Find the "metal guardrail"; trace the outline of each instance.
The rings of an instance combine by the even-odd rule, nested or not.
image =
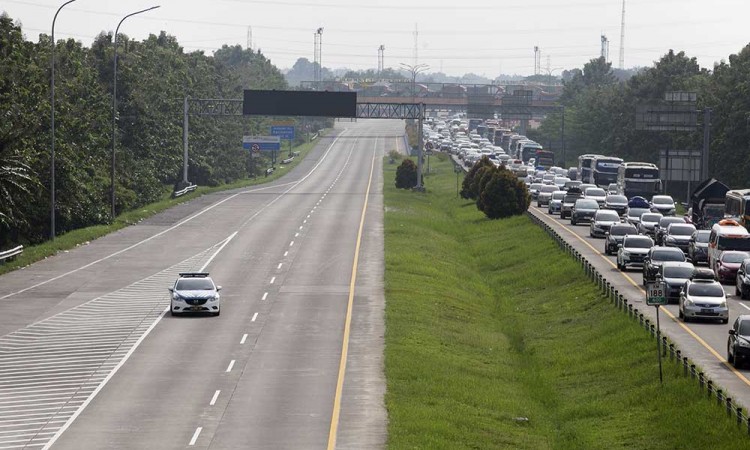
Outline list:
[[[527,212],[528,217],[555,240],[561,249],[575,258],[591,281],[595,283],[601,292],[612,302],[614,307],[636,321],[653,337],[657,336],[655,324],[641,312],[602,275],[583,255],[562,237],[559,233],[537,216]],[[709,378],[687,357],[683,356],[682,352],[662,333],[662,352],[664,357],[669,356],[669,360],[677,365],[682,366],[684,376],[697,381],[700,390],[710,399],[714,398],[720,406],[724,407],[728,416],[736,419],[737,426],[745,427],[750,436],[750,419],[743,408],[729,397],[727,392],[718,386]]]
[[[311,136],[310,140],[312,141],[316,140],[319,136],[319,133],[315,133],[315,134]]]
[[[181,190],[173,192],[172,197],[175,198],[179,197],[193,191],[197,189],[197,185],[193,184],[193,185],[188,186]]]
[[[20,245],[16,247],[2,252],[0,252],[0,263],[4,263],[5,261],[13,258],[16,256],[20,255],[23,251],[23,245]]]
[[[281,164],[287,164],[291,163],[294,159],[294,156],[291,156],[291,157],[284,159],[281,162]]]

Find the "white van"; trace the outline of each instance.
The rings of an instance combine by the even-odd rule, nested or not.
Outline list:
[[[713,226],[709,237],[708,250],[708,264],[710,269],[715,270],[716,261],[719,259],[723,251],[728,250],[750,251],[750,232],[736,221],[729,219],[723,219]]]

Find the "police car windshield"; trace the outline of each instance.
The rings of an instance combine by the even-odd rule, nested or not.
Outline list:
[[[186,290],[213,290],[214,288],[212,283],[210,280],[203,278],[190,278],[186,279],[182,279],[178,280],[176,287],[177,290],[185,291]]]

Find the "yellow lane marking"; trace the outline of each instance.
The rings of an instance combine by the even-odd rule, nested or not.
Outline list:
[[[742,381],[750,387],[750,380],[746,377],[732,365],[719,353],[690,328],[681,321],[668,310],[665,308],[660,308],[669,318],[683,329],[728,368]],[[570,233],[577,239],[592,250],[601,258],[614,268],[617,268],[616,264],[603,255],[593,246],[579,235],[554,218],[552,219],[562,228]],[[620,272],[621,275],[637,288],[645,294],[643,287],[624,272]],[[536,212],[540,212],[542,217],[546,217],[543,211],[537,207],[532,207]]]
[[[327,449],[331,450],[335,449],[340,412],[342,394],[345,375],[348,352],[353,304],[359,256],[368,202],[374,173],[376,152],[374,152],[363,206],[360,220],[354,255],[349,292],[341,356],[331,421],[329,433]]]

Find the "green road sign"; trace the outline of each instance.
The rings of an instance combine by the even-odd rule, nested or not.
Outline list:
[[[646,294],[647,292],[647,305],[651,306],[666,305],[667,301],[666,284],[662,282],[651,282],[647,284]]]

